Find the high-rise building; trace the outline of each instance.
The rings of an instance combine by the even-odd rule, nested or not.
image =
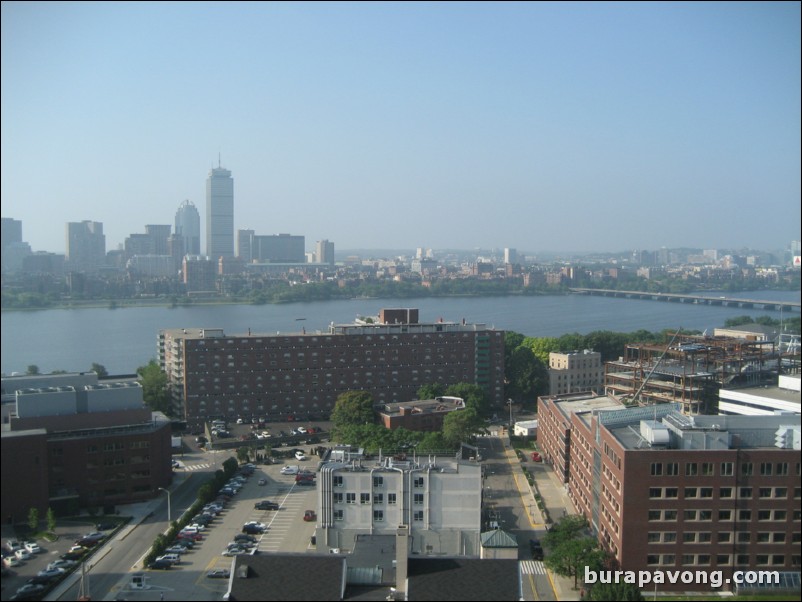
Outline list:
[[[253,238],[255,234],[255,230],[241,229],[237,231],[237,257],[245,263],[250,263],[253,259]]]
[[[3,247],[12,243],[18,243],[22,242],[22,221],[9,218],[2,218],[1,222],[2,226],[0,240]]]
[[[215,415],[225,415],[231,417],[261,415],[277,420],[288,415],[330,414],[340,393],[357,389],[369,391],[377,404],[414,400],[421,385],[437,383],[448,385],[466,382],[482,387],[493,404],[500,407],[504,402],[504,333],[479,324],[441,322],[419,323],[417,310],[382,310],[377,322],[330,326],[328,333],[262,334],[230,335],[219,329],[180,328],[159,331],[160,365],[168,376],[174,411],[194,423]]]
[[[168,240],[171,234],[171,226],[169,225],[146,225],[145,228],[147,234],[152,238],[153,244],[153,254],[160,255],[168,255]]]
[[[305,236],[285,234],[279,234],[277,235],[256,235],[252,237],[252,246],[251,250],[253,259],[259,262],[276,263],[305,263]]]
[[[511,264],[518,263],[518,257],[516,249],[512,248],[504,248],[504,264]]]
[[[206,254],[215,261],[222,257],[234,257],[234,230],[233,181],[230,171],[219,166],[210,170],[206,183]]]
[[[90,272],[97,271],[105,262],[106,249],[102,223],[87,220],[82,222],[68,222],[66,227],[67,241],[66,257],[70,270]]]
[[[335,261],[334,256],[334,243],[324,239],[316,242],[316,262],[323,264],[333,265]]]
[[[22,221],[10,218],[2,218],[2,229],[0,238],[2,245],[2,269],[4,272],[9,271],[17,271],[21,269],[23,260],[31,254],[30,246],[22,241]]]
[[[199,213],[195,205],[186,199],[179,207],[176,213],[175,220],[175,234],[183,237],[184,243],[184,253],[194,255],[200,255],[200,218]]]

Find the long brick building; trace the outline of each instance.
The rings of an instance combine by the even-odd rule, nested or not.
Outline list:
[[[743,570],[800,571],[802,543],[802,472],[800,462],[800,415],[751,416],[683,416],[680,403],[627,409],[612,398],[585,395],[539,398],[539,441],[546,457],[566,484],[570,497],[579,512],[586,516],[603,546],[613,554],[624,570],[720,570],[726,579]],[[675,589],[687,589],[687,584],[678,583]]]
[[[417,309],[383,309],[376,322],[361,322],[345,325],[331,325],[328,332],[285,334],[252,334],[228,335],[221,329],[170,329],[159,332],[159,356],[161,368],[167,375],[175,413],[193,424],[212,416],[235,417],[265,416],[271,419],[285,419],[289,416],[329,415],[339,394],[351,390],[367,390],[381,404],[413,400],[422,385],[436,383],[447,385],[466,382],[482,386],[492,403],[500,407],[504,402],[504,332],[488,328],[484,325],[450,322],[420,323]]]

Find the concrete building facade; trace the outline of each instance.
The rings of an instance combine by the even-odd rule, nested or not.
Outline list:
[[[586,349],[581,351],[557,352],[549,352],[549,369],[550,395],[562,395],[574,392],[591,391],[599,392],[604,386],[604,367],[601,360],[601,353]]]
[[[455,554],[479,557],[482,495],[482,472],[479,463],[432,457],[400,462],[388,457],[370,461],[352,458],[347,462],[327,462],[321,467],[318,479],[318,538],[331,548],[349,549],[358,534],[394,535],[400,525],[409,525],[410,553],[424,555]]]
[[[234,186],[230,171],[219,166],[210,170],[206,183],[206,255],[215,261],[221,257],[234,257]]]

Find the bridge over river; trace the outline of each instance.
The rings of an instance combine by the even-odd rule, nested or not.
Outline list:
[[[776,301],[754,299],[734,298],[723,296],[713,297],[691,294],[680,294],[604,289],[578,288],[570,288],[571,292],[579,294],[636,299],[670,302],[727,306],[737,308],[761,308],[766,310],[799,311],[801,306],[800,302]]]

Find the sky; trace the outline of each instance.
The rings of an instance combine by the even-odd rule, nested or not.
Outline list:
[[[2,216],[22,220],[23,238],[36,250],[64,253],[66,222],[102,221],[109,251],[148,224],[173,224],[177,208],[186,198],[197,206],[205,233],[205,180],[218,159],[234,178],[234,228],[305,236],[307,251],[321,238],[334,241],[336,249],[459,249],[512,247],[528,253],[652,250],[664,247],[782,249],[800,238],[800,113],[800,2],[622,3],[390,3],[2,2],[2,124]]]

